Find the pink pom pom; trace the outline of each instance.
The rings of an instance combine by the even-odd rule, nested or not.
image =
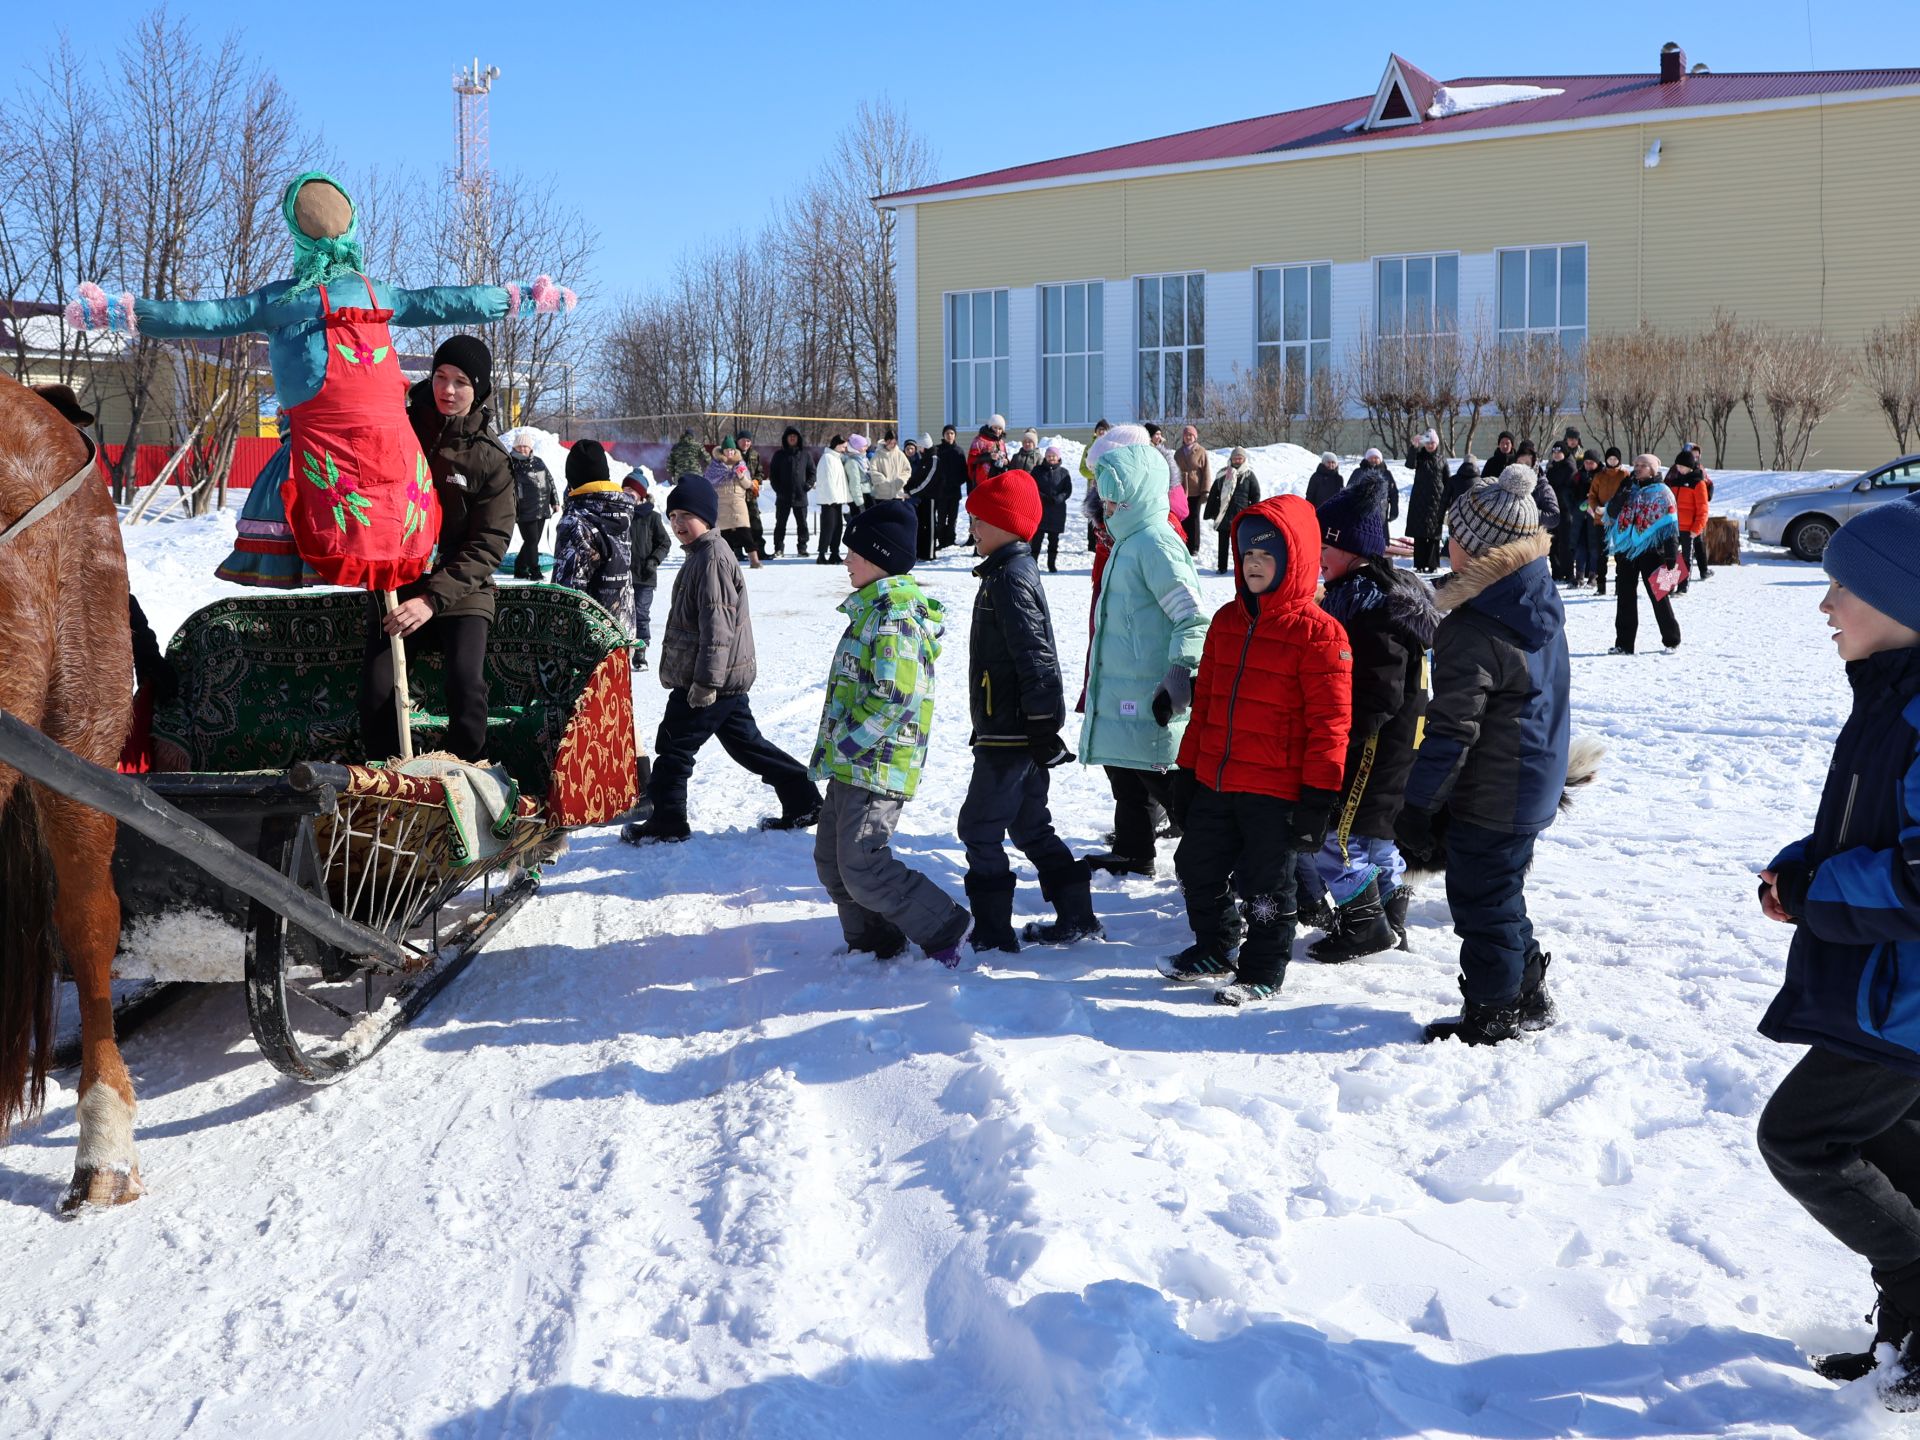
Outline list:
[[[64,309],[64,316],[66,324],[72,329],[83,330],[87,328],[81,302],[77,299],[68,302]]]
[[[535,308],[538,313],[553,313],[559,308],[561,301],[560,289],[549,275],[541,274],[533,281],[532,293],[535,304]]]
[[[138,325],[135,304],[135,298],[131,292],[122,292],[119,298],[122,309],[122,315],[126,329],[130,335],[138,336]]]
[[[79,301],[84,308],[85,328],[94,328],[106,324],[108,300],[104,290],[96,282],[81,282],[78,288]]]
[[[516,313],[520,310],[522,294],[520,285],[516,282],[509,282],[504,287],[509,297],[509,315]]]
[[[565,311],[572,312],[577,304],[577,294],[571,288],[563,287],[561,292],[563,297]]]

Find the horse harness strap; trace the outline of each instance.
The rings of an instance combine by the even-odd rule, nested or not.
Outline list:
[[[87,446],[87,456],[79,470],[59,487],[30,508],[10,525],[0,531],[0,548],[20,537],[26,530],[61,506],[87,481],[94,469],[97,449],[91,437],[81,435]]]

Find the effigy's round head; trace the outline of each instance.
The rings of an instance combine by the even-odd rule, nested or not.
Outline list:
[[[354,217],[352,204],[339,188],[327,180],[313,179],[302,184],[294,198],[293,219],[300,232],[312,239],[323,240],[336,238],[345,234],[352,226]]]

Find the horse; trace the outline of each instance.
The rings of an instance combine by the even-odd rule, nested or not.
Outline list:
[[[82,1063],[77,1110],[79,1134],[74,1174],[60,1211],[127,1203],[143,1193],[134,1142],[135,1091],[113,1035],[110,972],[122,921],[111,872],[117,825],[111,818],[28,780],[18,771],[0,764],[0,1139],[14,1121],[39,1114],[54,1046],[54,996],[62,959],[77,987],[82,1025]],[[115,507],[92,471],[92,446],[50,404],[13,380],[0,375],[0,654],[0,706],[75,754],[113,769],[130,725],[132,668],[127,569]],[[22,526],[23,517],[48,501],[53,505]],[[88,476],[60,499],[70,480]]]

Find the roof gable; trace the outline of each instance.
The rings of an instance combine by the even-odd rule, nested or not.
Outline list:
[[[1433,105],[1440,86],[1431,76],[1395,53],[1390,56],[1365,121],[1359,128],[1369,131],[1397,126],[1418,125]]]
[[[1388,77],[1398,71],[1408,106],[1420,120],[1369,131],[1366,124],[1381,92],[963,177],[879,197],[882,203],[936,198],[993,187],[1069,181],[1076,177],[1268,157],[1311,150],[1336,153],[1341,145],[1472,137],[1474,133],[1518,126],[1555,126],[1605,122],[1635,115],[1677,115],[1729,106],[1770,106],[1795,100],[1869,98],[1892,91],[1920,92],[1920,68],[1815,72],[1716,72],[1692,74],[1681,84],[1661,84],[1657,74],[1471,76],[1438,83],[1396,55],[1390,59]],[[1536,93],[1520,101],[1432,113],[1441,90],[1524,87]]]

